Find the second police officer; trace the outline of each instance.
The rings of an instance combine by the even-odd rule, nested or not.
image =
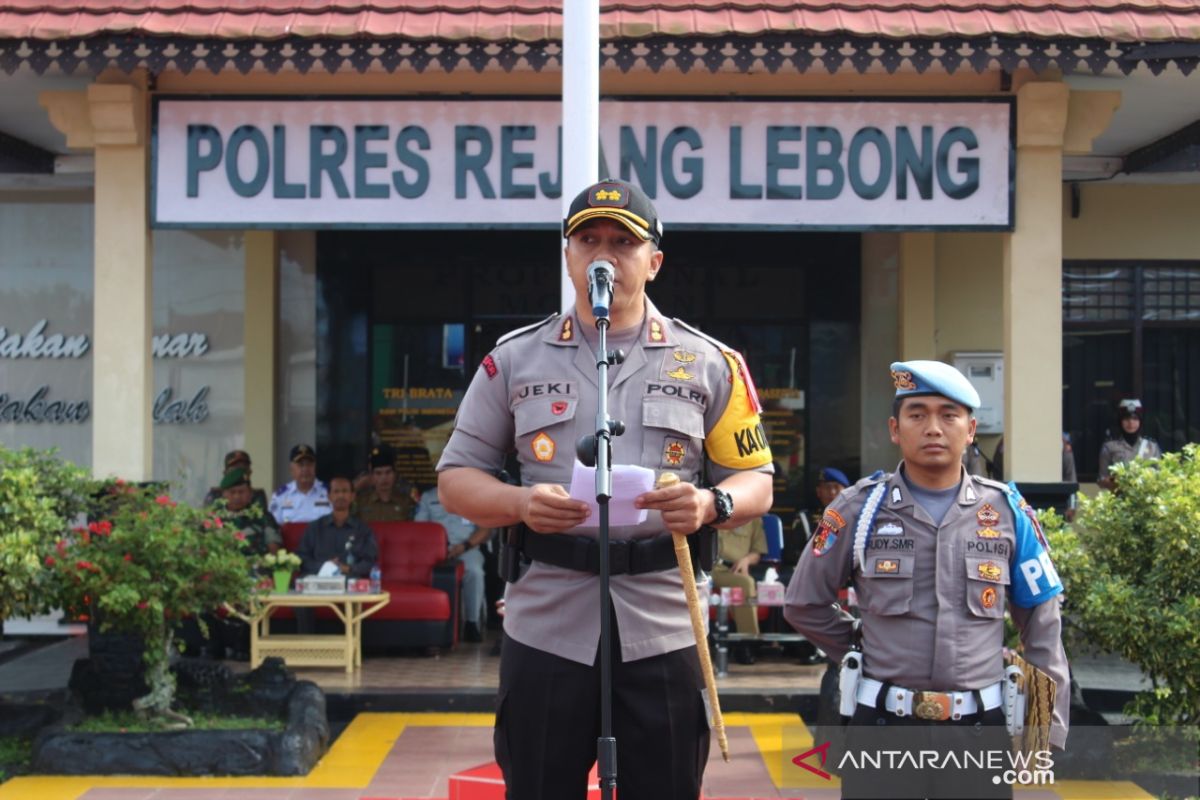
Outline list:
[[[644,524],[612,528],[613,718],[618,754],[619,793],[623,800],[696,800],[710,741],[698,656],[669,533],[692,534],[705,523],[727,529],[766,513],[772,501],[771,455],[762,428],[756,394],[740,356],[700,332],[661,314],[644,292],[662,268],[661,223],[647,195],[626,182],[610,180],[593,185],[575,197],[564,225],[566,264],[577,297],[573,309],[502,337],[475,373],[438,466],[440,496],[447,510],[485,528],[524,524],[524,554],[533,561],[527,572],[508,587],[494,748],[511,798],[526,800],[583,800],[599,734],[598,599],[596,528],[583,528],[589,505],[568,495],[578,437],[593,433],[597,402],[594,318],[587,294],[586,270],[595,260],[609,260],[616,270],[608,345],[628,355],[610,370],[610,415],[626,423],[626,432],[613,440],[613,463],[639,465],[679,476],[678,485],[641,494],[635,502],[650,512]],[[494,477],[514,448],[521,467],[522,486],[506,485]]]
[[[1006,604],[1020,632],[1026,659],[1057,682],[1049,741],[1060,749],[1066,742],[1070,683],[1062,641],[1059,598],[1062,589],[1033,513],[1014,488],[969,474],[962,466],[963,449],[974,439],[979,393],[957,369],[937,361],[911,361],[892,364],[895,397],[888,429],[903,458],[894,474],[879,473],[840,493],[824,515],[789,584],[784,614],[791,624],[838,662],[855,645],[853,620],[834,606],[839,589],[851,580],[856,589],[861,617],[861,675],[843,702],[843,712],[854,707],[846,748],[853,750],[857,740],[919,748],[923,735],[908,726],[936,726],[940,732],[963,726],[996,734],[974,741],[1007,750],[1003,696],[1004,613]],[[944,796],[930,782],[937,771],[878,774],[852,769],[842,774],[845,797]],[[993,773],[960,775],[959,796],[1009,796],[1010,788],[995,785]],[[941,773],[941,790],[952,787]],[[889,741],[885,731],[898,728]]]

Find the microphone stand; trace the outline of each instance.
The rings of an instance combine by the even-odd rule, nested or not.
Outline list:
[[[609,502],[612,490],[611,459],[611,439],[624,433],[624,423],[608,418],[608,366],[624,361],[624,354],[619,351],[609,352],[607,348],[607,332],[610,322],[606,308],[603,314],[595,315],[598,340],[596,355],[598,396],[595,434],[582,437],[577,444],[577,455],[583,464],[595,467],[595,484],[599,523],[598,535],[601,627],[600,633],[601,715],[600,735],[597,741],[597,757],[599,786],[602,800],[613,800],[617,782],[617,749],[612,727],[611,651],[612,647],[609,536]]]

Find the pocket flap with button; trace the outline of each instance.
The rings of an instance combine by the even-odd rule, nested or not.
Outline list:
[[[574,397],[562,397],[553,400],[534,399],[524,401],[514,408],[514,423],[515,435],[519,437],[571,420],[575,416],[578,400]]]
[[[705,435],[703,410],[687,401],[650,399],[643,400],[643,426],[648,427],[673,430],[696,439],[703,439]]]
[[[911,604],[914,584],[913,571],[915,560],[912,556],[893,555],[885,553],[871,554],[869,550],[864,559],[861,574],[862,581],[858,585],[858,596],[860,605],[864,611],[883,616],[893,616],[907,613]]]
[[[1010,582],[1008,562],[1004,559],[980,557],[966,557],[967,579],[982,581],[989,583],[1008,585]]]

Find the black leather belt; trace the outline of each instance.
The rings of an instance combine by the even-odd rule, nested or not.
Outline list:
[[[563,568],[599,574],[600,550],[598,540],[588,537],[565,534],[542,534],[525,530],[522,550],[527,558]],[[677,560],[671,535],[659,535],[654,537],[634,540],[609,541],[609,566],[611,575],[635,575],[677,568]]]

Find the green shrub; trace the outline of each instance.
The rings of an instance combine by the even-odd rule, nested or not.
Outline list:
[[[52,451],[12,450],[0,446],[0,620],[43,613],[58,605],[52,574],[44,566],[55,544],[85,509],[93,486],[85,471],[56,457]]]
[[[1067,601],[1066,614],[1087,642],[1128,659],[1151,678],[1153,690],[1139,694],[1127,711],[1151,724],[1200,724],[1200,604],[1200,447],[1188,444],[1181,453],[1168,453],[1159,461],[1135,461],[1114,468],[1117,489],[1092,498],[1081,497],[1075,521],[1069,525],[1051,511],[1042,514],[1056,567],[1064,583]]]

